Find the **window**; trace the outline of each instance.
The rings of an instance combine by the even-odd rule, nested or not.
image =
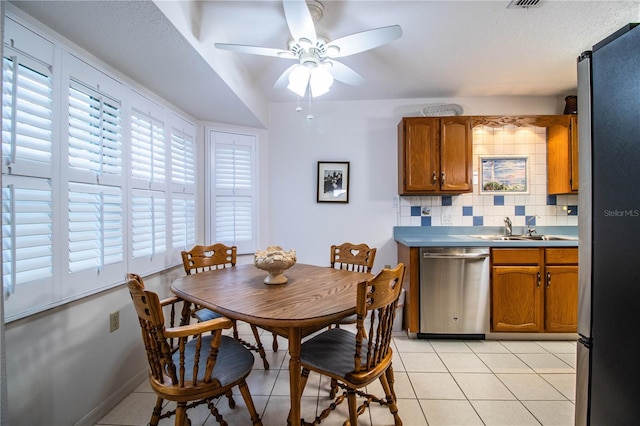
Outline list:
[[[147,258],[151,263],[160,254],[167,250],[167,201],[164,192],[156,191],[150,191],[134,190],[131,201],[132,217],[132,255],[133,259]]]
[[[67,126],[61,127],[61,133],[67,137],[68,142],[61,144],[67,166],[62,165],[60,186],[66,203],[61,205],[65,228],[61,232],[66,236],[67,270],[62,277],[63,281],[70,280],[76,285],[62,287],[62,299],[73,298],[109,287],[122,280],[125,270],[125,220],[126,214],[123,133],[123,100],[126,94],[125,87],[105,74],[69,53],[64,52],[62,64],[64,72],[62,80],[67,107],[63,112]]]
[[[195,203],[194,197],[174,194],[172,200],[172,234],[173,248],[180,251],[190,249],[196,242]]]
[[[52,118],[53,89],[51,73],[49,67],[13,49],[5,47],[5,56],[3,60],[3,128],[2,134],[3,164],[3,172],[13,174],[34,175],[42,177],[51,177],[52,169],[52,133],[53,129]]]
[[[5,316],[9,317],[37,306],[46,306],[57,298],[54,277],[54,189],[52,184],[54,155],[53,142],[53,74],[51,65],[53,53],[53,44],[27,31],[28,44],[25,40],[16,41],[13,47],[5,45],[3,61],[2,132],[2,245],[2,254],[4,294],[10,297],[5,303]],[[5,40],[12,40],[19,31],[15,22],[5,19]],[[37,54],[29,55],[19,48],[31,45]]]
[[[68,234],[69,252],[69,274],[87,270],[94,271],[96,275],[100,275],[105,266],[124,262],[124,238],[122,225],[124,220],[122,190],[118,187],[69,182],[68,209],[69,230]]]
[[[164,111],[159,105],[136,93],[131,93],[130,100],[132,105],[130,117],[130,181],[131,185],[130,212],[130,250],[131,256],[130,269],[142,274],[162,270],[165,266],[166,259],[165,254],[168,250],[169,238],[168,228],[169,224],[167,180],[168,158],[167,139],[165,135]]]
[[[2,173],[2,256],[4,293],[9,296],[4,305],[5,321],[11,321],[122,284],[125,270],[147,275],[181,263],[179,251],[194,246],[197,238],[196,168],[196,127],[65,49],[61,44],[45,39],[7,15],[5,22],[5,48],[3,60]]]
[[[164,133],[164,125],[161,121],[134,109],[131,115],[131,174],[133,182],[139,181],[133,185],[137,187],[158,188],[163,188],[166,180],[166,143]]]
[[[196,189],[195,182],[196,165],[195,160],[196,155],[194,137],[195,129],[181,120],[176,120],[171,130],[171,176],[172,204],[171,208],[172,220],[172,246],[175,251],[189,250],[196,242],[196,225],[197,221],[196,212],[195,193]]]
[[[174,129],[171,136],[171,152],[172,174],[172,182],[175,192],[194,192],[195,188],[195,145],[192,137],[185,134],[178,130]]]
[[[70,169],[82,172],[86,179],[101,181],[107,176],[122,177],[122,119],[121,102],[75,81],[71,81],[69,88],[69,96],[68,115],[69,119],[68,146],[68,165]]]
[[[47,306],[55,301],[58,296],[55,289],[54,280],[53,213],[53,193],[50,179],[3,175],[2,182],[2,241],[3,281],[5,295],[9,296],[4,304],[5,316],[9,317]]]
[[[239,253],[254,253],[257,247],[256,240],[255,165],[255,136],[212,131],[209,135],[211,148],[213,170],[211,174],[213,193],[211,210],[215,218],[211,237],[212,242],[220,242],[230,245],[237,245]]]

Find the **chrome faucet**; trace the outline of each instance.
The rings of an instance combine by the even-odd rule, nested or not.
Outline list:
[[[531,222],[535,221],[535,219],[539,216],[534,215],[528,219],[527,224],[527,235],[530,236],[537,231],[535,227],[531,227]]]
[[[507,216],[504,220],[505,226],[505,234],[509,236],[512,235],[512,223],[510,218],[508,217]]]

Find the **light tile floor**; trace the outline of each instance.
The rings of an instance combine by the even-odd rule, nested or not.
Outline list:
[[[393,339],[395,384],[400,416],[406,426],[519,425],[574,425],[576,341],[512,341],[432,340],[410,339],[403,333],[396,333]],[[285,338],[278,338],[280,351],[267,351],[271,369],[265,371],[257,354],[254,369],[248,379],[248,384],[264,426],[285,426],[289,408],[288,363]],[[146,381],[95,425],[144,425],[148,423],[155,400],[155,395]],[[329,382],[326,378],[312,374],[303,394],[302,415],[309,422],[331,402],[328,398]],[[229,425],[251,425],[242,397],[238,393],[235,397],[236,408],[230,409],[225,399],[220,399],[216,405]],[[387,408],[375,404],[359,418],[359,425],[380,426],[393,425],[393,420]],[[218,424],[205,407],[201,406],[189,411],[192,426],[212,426]],[[342,425],[347,416],[346,400],[320,424],[329,426]],[[272,339],[269,333],[264,332],[261,337],[265,348],[271,348]],[[161,420],[160,425],[173,425],[174,418]],[[383,395],[378,383],[373,393]]]

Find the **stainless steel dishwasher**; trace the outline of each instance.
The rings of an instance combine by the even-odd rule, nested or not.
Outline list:
[[[439,337],[484,339],[489,330],[489,248],[481,247],[423,247],[420,251],[420,319],[419,338],[432,338]]]

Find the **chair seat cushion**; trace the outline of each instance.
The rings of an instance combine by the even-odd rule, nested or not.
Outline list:
[[[354,360],[356,340],[356,335],[349,331],[338,328],[332,328],[304,342],[301,347],[301,362],[303,367],[310,367],[315,370],[320,370],[337,376],[344,377],[349,373],[354,371]],[[366,359],[367,349],[367,341],[363,339],[362,346],[362,350],[363,366]]]
[[[239,342],[228,336],[222,336],[222,340],[213,372],[212,377],[220,381],[221,385],[224,386],[231,384],[246,376],[251,372],[254,362],[253,354],[249,351]],[[186,344],[185,355],[185,381],[191,381],[193,377],[193,365],[197,339],[192,339]],[[198,375],[200,381],[204,377],[207,359],[210,351],[212,335],[207,335],[202,337],[202,344],[200,350],[200,357],[198,365]],[[173,355],[174,365],[179,366],[179,351]]]
[[[223,317],[224,316],[207,308],[203,308],[194,312],[193,314],[198,320],[198,321],[202,322],[206,321]]]

